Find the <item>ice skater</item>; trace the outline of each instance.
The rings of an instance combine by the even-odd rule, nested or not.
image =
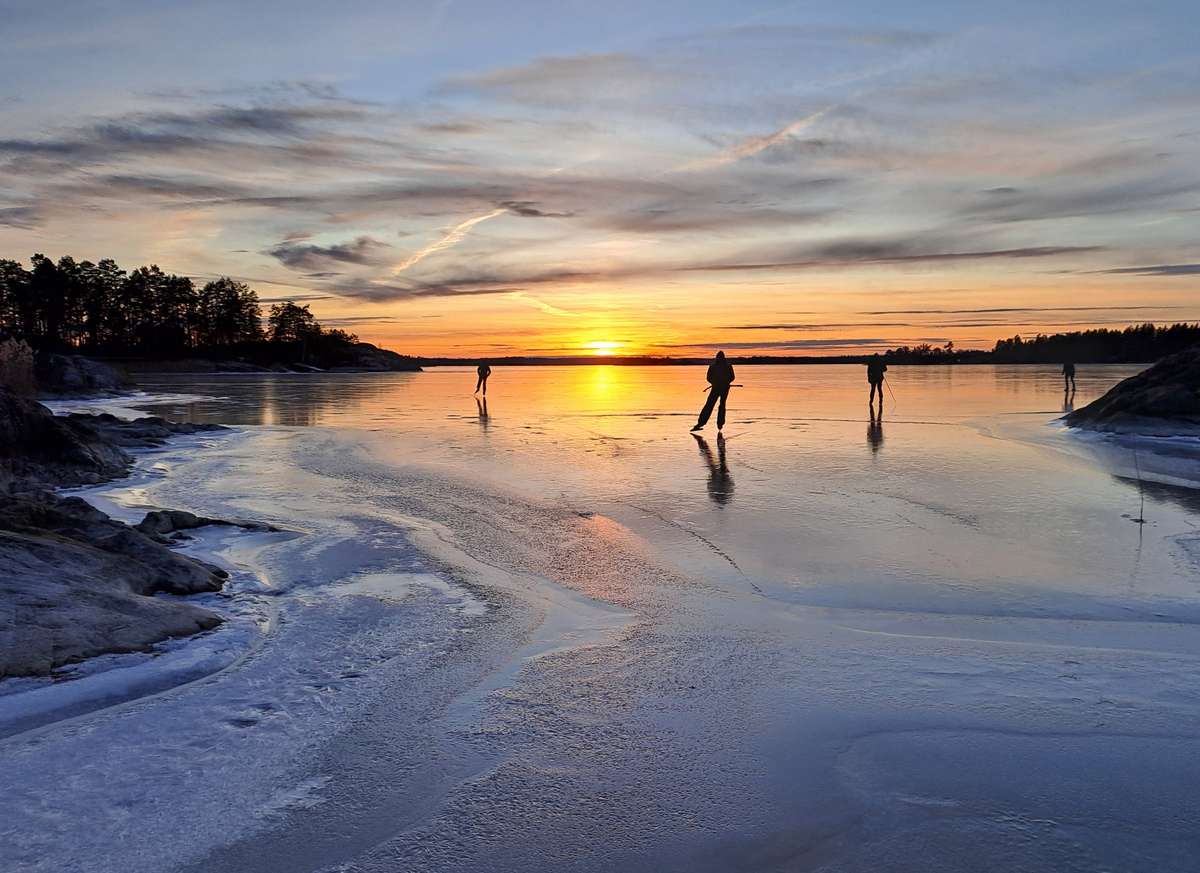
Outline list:
[[[1065,362],[1062,367],[1062,374],[1064,378],[1064,393],[1074,393],[1076,389],[1075,382],[1075,377],[1076,369],[1074,363],[1070,362]]]
[[[879,411],[882,415],[883,405],[883,390],[884,374],[888,368],[884,360],[879,353],[875,353],[866,363],[868,381],[870,385],[870,392],[869,403],[873,412],[876,392],[879,396]]]
[[[724,351],[718,351],[713,362],[709,365],[706,376],[709,386],[707,399],[700,413],[696,424],[691,430],[695,432],[703,429],[707,424],[713,409],[719,403],[717,422],[718,432],[723,428],[726,418],[726,401],[735,376],[733,366],[726,361]]]
[[[481,362],[477,368],[477,384],[474,393],[481,393],[486,397],[488,379],[491,373],[491,366],[485,362]]]

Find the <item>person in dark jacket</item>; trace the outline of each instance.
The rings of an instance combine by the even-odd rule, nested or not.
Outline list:
[[[709,365],[706,378],[710,386],[707,399],[699,415],[696,425],[692,428],[693,432],[701,430],[706,426],[714,407],[719,403],[717,419],[718,431],[723,428],[726,418],[726,403],[729,391],[735,377],[734,368],[726,361],[724,351],[718,351],[713,362]]]
[[[1065,362],[1062,367],[1062,373],[1064,377],[1064,392],[1075,392],[1075,375],[1076,369],[1074,364],[1070,362]]]
[[[491,373],[491,366],[485,362],[481,362],[477,368],[477,385],[474,393],[478,393],[482,390],[483,395],[486,396],[487,384],[488,379]]]
[[[866,363],[867,371],[867,378],[870,385],[870,393],[869,404],[873,404],[877,390],[879,397],[879,407],[882,412],[883,400],[883,390],[884,374],[888,369],[884,359],[876,352]]]

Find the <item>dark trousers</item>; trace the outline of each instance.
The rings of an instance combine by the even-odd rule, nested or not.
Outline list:
[[[719,402],[717,421],[718,429],[723,428],[726,418],[726,402],[730,386],[714,386],[708,391],[708,396],[697,420],[697,426],[703,427],[709,420],[715,405]]]
[[[475,391],[477,394],[482,387],[483,392],[486,396],[486,385],[488,376],[478,375],[477,385]]]
[[[1064,374],[1064,390],[1075,390],[1075,378],[1073,374]]]
[[[870,381],[870,394],[869,403],[873,403],[877,391],[878,390],[880,406],[882,406],[883,400],[883,385],[882,380],[878,381]]]

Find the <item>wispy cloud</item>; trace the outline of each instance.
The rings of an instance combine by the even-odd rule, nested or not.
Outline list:
[[[861,347],[879,348],[900,345],[897,339],[878,338],[846,337],[848,338],[807,338],[773,341],[745,341],[694,343],[656,344],[657,348],[680,349],[787,350],[816,350]],[[944,339],[938,338],[928,341],[944,343]]]
[[[681,74],[634,54],[617,52],[539,58],[527,64],[453,77],[440,84],[435,91],[441,95],[470,94],[526,103],[551,106],[604,104],[619,101],[628,103],[651,94],[662,82],[677,80]]]
[[[1200,274],[1200,263],[1183,263],[1181,264],[1162,264],[1133,267],[1108,269],[1099,272],[1110,274],[1128,274],[1144,276],[1183,276]]]

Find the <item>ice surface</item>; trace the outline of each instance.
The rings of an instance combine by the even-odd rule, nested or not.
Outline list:
[[[143,456],[137,476],[88,497],[132,516],[155,504],[269,521],[294,533],[259,540],[237,531],[202,535],[188,549],[215,553],[238,573],[227,607],[259,632],[236,662],[203,680],[0,742],[0,866],[38,870],[353,871],[487,870],[1188,871],[1200,849],[1200,687],[1200,499],[1200,449],[1191,441],[1080,437],[1054,423],[1065,407],[1053,367],[892,368],[894,395],[881,426],[868,424],[859,367],[744,368],[723,445],[687,435],[702,376],[690,367],[497,369],[485,411],[467,371],[333,376],[174,377],[146,387],[155,413],[236,424],[239,430]],[[1077,405],[1099,395],[1130,368],[1080,368]],[[170,654],[60,684],[78,686],[169,663]],[[36,695],[26,687],[0,698],[0,715]]]

